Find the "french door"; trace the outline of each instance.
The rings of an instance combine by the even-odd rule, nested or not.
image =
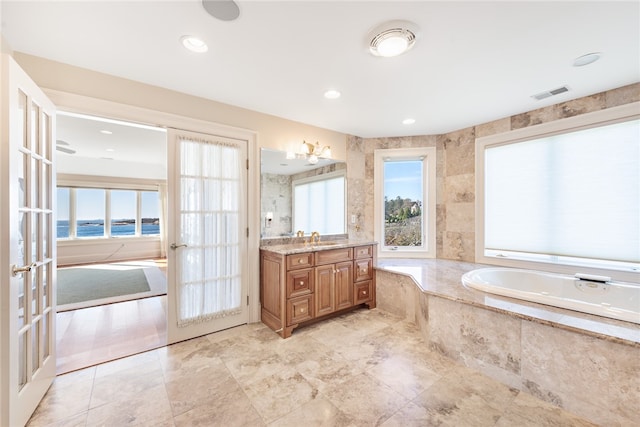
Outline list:
[[[54,219],[54,171],[55,107],[9,55],[2,55],[2,132],[0,164],[0,276],[0,348],[0,426],[21,426],[26,423],[55,378],[55,306],[56,254]]]
[[[168,136],[169,177],[168,182],[168,226],[167,235],[169,244],[168,257],[168,342],[172,343],[246,323],[248,318],[247,287],[247,261],[248,257],[247,230],[247,141],[177,130],[169,129]]]

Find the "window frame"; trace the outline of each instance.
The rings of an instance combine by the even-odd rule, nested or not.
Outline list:
[[[437,254],[436,241],[436,200],[437,176],[436,172],[437,164],[437,151],[435,147],[419,147],[415,148],[383,149],[374,149],[374,239],[379,242],[377,246],[377,258],[436,258]],[[407,160],[423,160],[423,185],[422,224],[423,236],[421,247],[395,247],[396,249],[387,248],[384,244],[385,209],[384,202],[384,162],[390,159],[398,161]]]
[[[56,188],[69,188],[69,237],[63,238],[55,237],[58,244],[66,244],[82,242],[103,242],[123,239],[148,240],[160,240],[161,233],[154,235],[142,235],[141,192],[158,192],[159,197],[161,183],[154,180],[130,179],[121,181],[116,178],[102,179],[102,177],[77,176],[60,174],[56,183]],[[105,191],[104,235],[99,237],[77,237],[76,219],[77,200],[76,189],[100,189]],[[110,194],[111,190],[127,190],[136,192],[136,235],[111,236],[111,199]]]
[[[485,169],[485,149],[492,147],[517,143],[562,134],[624,122],[640,118],[640,101],[629,104],[550,122],[484,137],[476,138],[475,175],[476,196],[475,217],[476,242],[475,249],[475,261],[478,263],[518,268],[532,269],[572,275],[578,272],[608,276],[615,280],[638,282],[640,278],[640,269],[603,262],[596,260],[592,262],[570,257],[561,257],[545,254],[533,254],[529,255],[512,252],[493,253],[485,248]]]
[[[336,233],[331,233],[330,235],[340,234],[339,235],[347,233],[347,179],[346,170],[337,170],[339,171],[330,172],[303,178],[292,180],[291,185],[291,199],[292,213],[291,222],[292,232],[295,233],[296,225],[295,227],[296,222],[295,199],[296,186],[306,184],[323,181],[336,178],[343,178],[343,207],[344,205],[343,214],[343,231]],[[309,233],[313,232],[311,230],[302,230]]]

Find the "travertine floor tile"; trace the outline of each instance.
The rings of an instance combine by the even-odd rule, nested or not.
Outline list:
[[[284,340],[262,324],[245,325],[58,377],[29,422],[29,426],[75,427],[100,425],[111,426],[128,425],[234,427],[286,426],[299,427],[330,426],[516,426],[591,426],[588,422],[525,393],[519,392],[452,361],[428,348],[416,326],[379,310],[361,310],[296,330],[291,338]]]
[[[409,400],[404,397],[387,386],[378,382],[364,373],[355,377],[344,385],[334,387],[326,391],[325,395],[333,404],[349,416],[357,420],[374,425],[380,424],[401,408],[407,404]]]

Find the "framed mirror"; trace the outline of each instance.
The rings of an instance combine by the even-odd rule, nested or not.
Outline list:
[[[346,234],[346,163],[320,157],[309,162],[308,156],[262,148],[261,153],[261,238],[265,239],[295,236],[298,231],[303,231],[306,236],[317,230],[321,235]]]

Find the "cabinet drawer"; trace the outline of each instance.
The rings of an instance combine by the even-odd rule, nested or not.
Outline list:
[[[373,269],[372,258],[366,259],[354,260],[355,270],[354,281],[368,280],[372,279],[373,273]]]
[[[314,276],[314,269],[302,269],[300,270],[294,270],[287,272],[287,298],[292,298],[308,294],[313,292]]]
[[[349,261],[353,259],[353,248],[341,248],[339,249],[324,250],[316,252],[316,264],[319,265],[324,264],[335,263],[345,261]]]
[[[313,252],[306,252],[308,253],[293,254],[287,256],[287,270],[303,268],[313,267],[314,261]]]
[[[367,281],[354,284],[355,289],[354,296],[354,305],[360,304],[371,300],[372,296],[372,280]]]
[[[365,258],[369,258],[373,257],[373,247],[372,245],[369,245],[365,246],[355,247],[355,257],[356,259]]]
[[[288,326],[309,320],[313,318],[313,294],[309,295],[287,300],[287,313],[286,317]]]

